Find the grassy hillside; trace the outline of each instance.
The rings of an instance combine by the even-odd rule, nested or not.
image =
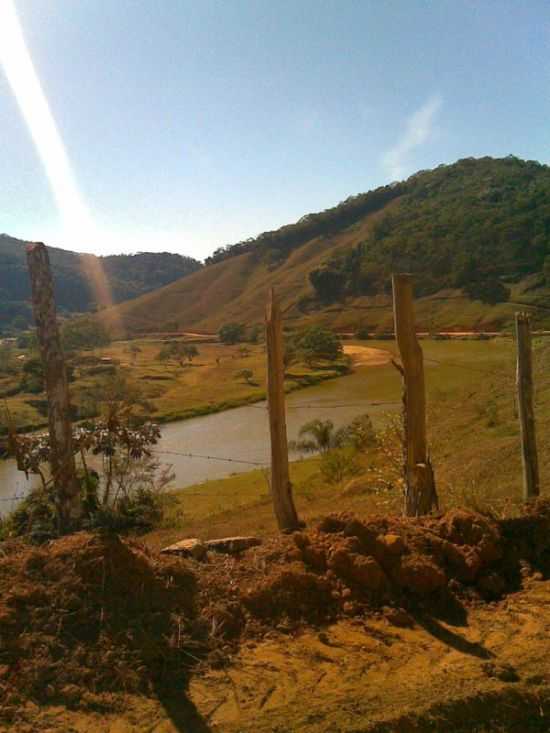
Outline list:
[[[191,258],[169,253],[140,253],[133,255],[116,255],[101,257],[90,255],[80,255],[70,251],[48,247],[54,276],[57,304],[63,310],[71,312],[83,312],[111,300],[116,303],[135,297],[192,273],[200,268],[200,263]],[[0,327],[7,327],[17,315],[30,322],[31,318],[30,305],[26,302],[30,297],[30,284],[27,270],[25,248],[26,242],[1,234],[0,239]]]
[[[416,275],[420,326],[427,329],[500,328],[509,324],[518,304],[535,312],[537,324],[550,323],[549,291],[545,286],[544,263],[550,251],[550,168],[531,161],[522,161],[512,156],[502,159],[467,159],[416,174],[405,181],[354,197],[325,212],[304,216],[299,222],[216,251],[202,271],[100,315],[112,331],[118,335],[167,330],[175,324],[181,329],[214,330],[231,319],[250,323],[262,321],[267,288],[274,286],[281,296],[288,320],[298,323],[320,320],[343,330],[363,326],[383,330],[391,327],[390,288],[393,271],[410,271]]]

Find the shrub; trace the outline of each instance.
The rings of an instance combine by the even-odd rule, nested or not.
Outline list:
[[[320,326],[312,326],[298,336],[296,345],[299,352],[306,363],[310,366],[317,360],[326,360],[331,361],[335,360],[341,356],[343,350],[340,341],[333,332]]]
[[[360,470],[355,457],[355,452],[352,448],[334,450],[323,454],[320,468],[321,474],[325,481],[332,484],[337,484],[347,477],[356,474]]]
[[[243,379],[247,384],[252,385],[253,383],[253,374],[252,370],[248,369],[242,369],[235,374],[235,379]]]
[[[362,340],[366,340],[370,339],[370,334],[367,326],[361,326],[359,327],[358,327],[355,333],[355,338]]]
[[[501,302],[505,302],[509,300],[509,291],[498,279],[488,279],[481,281],[474,281],[465,285],[464,290],[469,297],[474,300],[478,300],[484,303],[493,305]]]
[[[108,345],[110,343],[110,339],[104,327],[99,323],[89,318],[81,318],[71,320],[64,324],[61,333],[64,350],[70,350],[91,349]]]
[[[255,324],[250,330],[249,339],[250,343],[255,344],[259,342],[262,336],[264,328],[259,324]]]
[[[350,447],[356,450],[362,450],[376,443],[376,434],[371,419],[366,413],[353,419],[350,424],[339,429],[336,434],[334,441],[336,446],[341,447]]]
[[[235,323],[229,323],[222,326],[219,331],[219,338],[222,343],[230,345],[238,343],[244,340],[245,332],[245,328],[243,324]]]

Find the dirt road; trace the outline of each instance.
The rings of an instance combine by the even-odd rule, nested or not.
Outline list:
[[[392,354],[388,351],[381,349],[357,345],[351,345],[345,344],[343,347],[344,354],[351,357],[354,366],[379,366],[384,365],[390,362],[392,358]]]
[[[70,711],[61,707],[40,710],[28,703],[29,725],[19,722],[18,733],[35,731],[93,733],[405,733],[416,731],[469,733],[549,731],[550,727],[550,660],[548,637],[550,630],[550,582],[535,577],[527,581],[525,589],[500,602],[471,610],[466,623],[454,626],[429,618],[416,617],[411,628],[403,628],[382,617],[341,621],[318,632],[311,629],[295,635],[285,633],[283,627],[258,644],[251,642],[244,647],[229,667],[194,676],[186,699],[161,703],[141,697],[128,696],[118,714]]]

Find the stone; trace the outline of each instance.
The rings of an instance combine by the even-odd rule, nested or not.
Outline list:
[[[255,546],[261,545],[261,541],[259,538],[251,536],[236,536],[234,537],[230,537],[205,541],[204,546],[205,544],[206,549],[225,554],[236,554]]]
[[[395,534],[389,533],[382,536],[378,538],[380,542],[384,548],[389,554],[394,556],[398,556],[402,555],[405,550],[405,544],[401,536]]]
[[[206,545],[199,538],[190,538],[182,540],[164,548],[160,552],[163,554],[172,554],[187,557],[192,557],[197,560],[201,560],[205,557],[207,549]]]

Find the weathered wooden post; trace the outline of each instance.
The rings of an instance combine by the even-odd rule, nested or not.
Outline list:
[[[285,409],[284,376],[284,349],[280,306],[271,288],[266,310],[266,328],[268,400],[271,447],[271,491],[276,518],[281,531],[292,531],[300,526],[293,499],[289,473],[288,452]]]
[[[426,400],[422,349],[419,344],[416,335],[413,296],[412,277],[406,274],[397,274],[392,276],[395,334],[401,357],[404,388],[403,394],[404,414],[404,448],[405,512],[406,516],[418,516],[426,514],[438,506],[433,470],[428,453],[426,431]]]
[[[518,409],[520,424],[523,472],[524,500],[529,501],[540,494],[535,422],[533,404],[533,387],[530,319],[527,313],[516,313],[515,319],[516,325],[517,349],[517,369],[516,378],[518,401]]]
[[[50,441],[50,465],[58,504],[59,520],[62,527],[67,528],[80,516],[81,508],[80,487],[76,476],[75,461],[73,452],[69,394],[65,364],[57,322],[52,278],[47,250],[43,242],[27,245],[27,259],[31,282],[33,310],[44,373],[45,384],[48,401],[48,418]]]

